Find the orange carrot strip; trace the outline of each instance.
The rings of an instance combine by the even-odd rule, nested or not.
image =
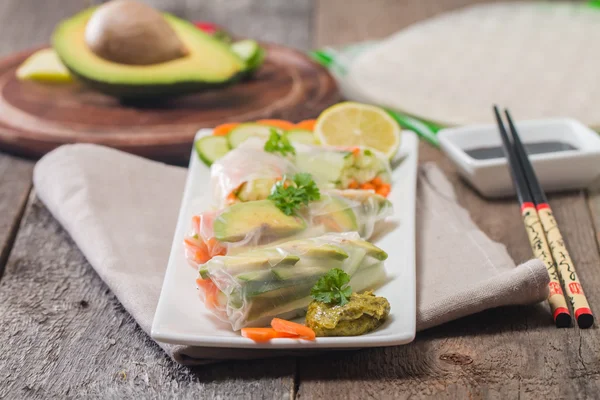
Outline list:
[[[196,215],[192,217],[192,228],[194,232],[195,233],[199,233],[200,229],[200,217]]]
[[[227,205],[228,204],[232,204],[236,202],[238,198],[235,192],[230,192],[226,198]]]
[[[360,148],[356,147],[355,147],[351,150],[354,156],[358,156],[360,153]]]
[[[185,239],[184,237],[184,244],[189,248],[193,250],[202,249],[200,248],[205,248],[206,246],[202,240],[190,237],[186,237]]]
[[[383,184],[376,189],[376,193],[384,197],[387,197],[389,194],[391,190],[391,186],[388,184]]]
[[[224,136],[226,135],[232,130],[240,124],[239,122],[232,122],[230,123],[226,123],[219,125],[213,129],[213,135],[216,136]]]
[[[279,119],[264,119],[256,121],[256,123],[264,125],[267,125],[285,130],[289,130],[294,128],[295,126],[294,124],[288,121]]]
[[[379,177],[375,177],[371,182],[373,185],[377,187],[382,185],[383,184],[384,184],[383,180]]]
[[[205,305],[207,308],[212,309],[216,307],[218,301],[217,298],[219,291],[219,290],[215,284],[211,281],[210,280],[210,284],[206,291],[205,296]]]
[[[201,264],[203,264],[210,260],[211,258],[206,248],[201,248],[195,251],[195,261]]]
[[[272,328],[241,328],[241,334],[242,336],[253,340],[259,342],[263,342],[268,341],[275,338],[298,338],[298,335],[290,334],[283,332],[279,332]]]
[[[196,281],[197,286],[204,292],[205,305],[209,308],[214,308],[217,303],[217,298],[219,290],[218,290],[217,286],[213,283],[211,279],[207,279],[197,278]]]
[[[314,119],[310,119],[308,120],[304,120],[296,124],[295,127],[297,129],[303,129],[313,131],[316,124],[316,120]]]
[[[373,184],[369,183],[362,183],[364,184],[360,185],[360,188],[364,190],[375,190],[375,186]]]
[[[289,321],[278,318],[274,318],[271,322],[271,325],[276,332],[281,332],[291,334],[295,334],[299,336],[304,339],[314,340],[316,336],[315,332],[310,328],[304,325]]]
[[[351,189],[358,189],[359,187],[359,185],[357,181],[356,180],[352,180],[348,185],[348,188]]]
[[[196,283],[200,289],[201,288],[204,289],[208,287],[209,286],[207,285],[212,283],[210,279],[203,279],[199,277],[199,278],[196,279]]]

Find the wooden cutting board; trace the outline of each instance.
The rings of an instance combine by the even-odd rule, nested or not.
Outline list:
[[[340,100],[335,81],[326,70],[299,51],[273,44],[261,44],[267,48],[266,61],[253,79],[222,89],[168,100],[160,104],[129,105],[121,103],[116,99],[88,89],[80,84],[50,84],[17,80],[15,70],[34,50],[21,53],[0,60],[0,150],[24,156],[36,158],[61,145],[69,143],[94,143],[112,147],[153,159],[175,163],[187,163],[194,135],[198,129],[210,127],[229,121],[248,121],[266,118],[279,118],[295,121],[315,117],[325,108]]]

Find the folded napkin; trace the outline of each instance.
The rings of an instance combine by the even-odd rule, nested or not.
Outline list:
[[[187,174],[184,168],[169,166],[98,145],[78,144],[63,146],[49,153],[38,162],[34,171],[34,183],[37,194],[79,247],[91,265],[145,332],[149,333],[161,289]],[[435,165],[425,165],[420,168],[418,181],[417,240],[417,329],[422,330],[464,316],[497,306],[535,303],[547,299],[549,279],[544,265],[536,259],[516,267],[503,246],[490,240],[470,219],[467,212],[458,205],[451,184]],[[158,343],[177,362],[188,365],[200,364],[220,359],[238,359],[290,354],[282,351],[242,349],[204,348]],[[198,307],[203,307],[199,299]]]

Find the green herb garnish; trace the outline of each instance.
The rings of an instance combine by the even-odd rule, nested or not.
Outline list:
[[[271,193],[268,197],[269,200],[273,201],[278,208],[286,215],[293,215],[303,205],[307,205],[311,201],[320,200],[320,191],[310,174],[306,173],[297,173],[293,178],[291,182],[285,177],[274,185]]]
[[[264,146],[265,151],[273,153],[277,152],[284,156],[288,154],[296,154],[295,148],[291,144],[286,136],[278,133],[275,129],[270,129],[270,136]]]
[[[311,290],[311,296],[316,300],[328,304],[338,304],[342,306],[347,304],[352,293],[352,289],[348,284],[350,280],[350,276],[345,272],[337,267],[329,271],[322,277],[318,280]]]

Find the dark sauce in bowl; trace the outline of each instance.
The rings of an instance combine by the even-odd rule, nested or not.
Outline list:
[[[542,142],[524,143],[524,147],[529,155],[552,153],[574,150],[579,150],[569,143],[557,141],[546,141]],[[471,157],[478,160],[487,160],[491,159],[504,158],[504,152],[502,146],[497,146],[495,147],[481,147],[465,150],[465,153]]]

